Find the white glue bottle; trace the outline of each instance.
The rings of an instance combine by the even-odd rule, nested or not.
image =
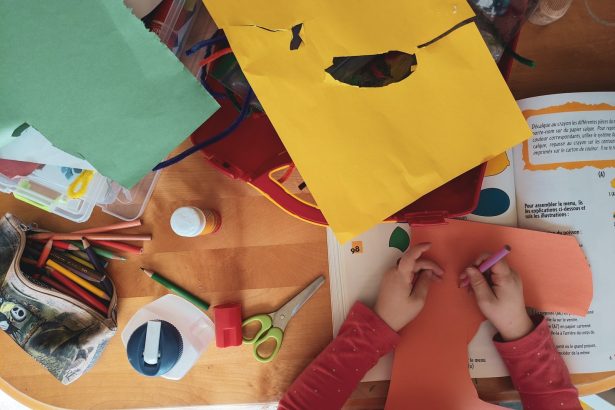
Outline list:
[[[171,225],[172,229],[177,235],[185,237],[194,237],[206,235],[214,233],[220,229],[221,223],[221,219],[220,215],[217,211],[210,209],[206,209],[202,210],[198,208],[189,206],[179,208],[172,214],[171,221]]]

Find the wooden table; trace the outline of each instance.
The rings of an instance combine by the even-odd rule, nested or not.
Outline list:
[[[290,217],[244,183],[228,179],[210,167],[197,154],[164,172],[143,218],[145,224],[140,231],[153,233],[154,241],[145,245],[145,254],[123,263],[114,262],[110,270],[120,294],[119,330],[139,307],[166,293],[165,289],[145,277],[137,268],[144,265],[157,270],[214,304],[241,300],[246,315],[268,311],[278,306],[318,275],[328,273],[325,230]],[[216,349],[212,346],[180,383],[141,377],[129,367],[119,335],[114,337],[98,363],[88,374],[69,386],[63,386],[16,346],[4,332],[0,336],[0,387],[26,405],[36,408],[101,408],[105,409],[178,406],[217,403],[277,401],[288,385],[331,339],[331,313],[328,283],[312,299],[291,322],[279,358],[270,364],[257,363],[247,348]],[[527,24],[520,40],[519,53],[538,62],[536,69],[515,64],[510,82],[514,95],[519,98],[563,91],[615,90],[615,29],[600,26],[588,17],[580,2],[574,2],[573,7],[561,22],[542,28]],[[217,208],[223,216],[223,230],[211,236],[191,239],[179,238],[171,232],[168,221],[173,209],[184,205]],[[77,229],[76,225],[15,200],[12,196],[0,195],[0,212],[10,211],[26,221],[35,221],[48,228],[67,231]],[[389,382],[362,383],[347,404],[348,408],[382,408]],[[503,400],[517,397],[507,378],[476,380],[478,392],[485,400]],[[572,376],[582,394],[596,393],[615,386],[615,372]],[[92,226],[113,222],[113,218],[96,210],[87,225]],[[210,29],[203,25],[195,36]]]

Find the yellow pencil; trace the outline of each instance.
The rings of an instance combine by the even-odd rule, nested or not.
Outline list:
[[[100,289],[94,286],[85,280],[79,277],[55,262],[51,260],[47,260],[46,265],[54,269],[91,293],[105,300],[109,301],[110,299],[108,295]]]
[[[89,268],[89,269],[96,270],[92,263],[70,253],[66,253],[62,254],[65,255],[71,259]]]

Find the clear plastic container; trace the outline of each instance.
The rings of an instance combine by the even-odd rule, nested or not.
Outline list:
[[[572,0],[540,0],[535,10],[528,20],[532,23],[538,25],[548,25],[558,20],[563,17],[570,7],[572,3]]]
[[[98,203],[104,212],[123,220],[128,221],[137,219],[142,216],[153,192],[160,175],[160,171],[155,172],[151,172],[138,183],[129,190],[112,181],[111,187],[104,201]]]
[[[194,17],[199,8],[200,1],[192,0],[163,0],[154,11],[144,18],[146,26],[152,31],[157,34],[160,39],[171,51],[177,55],[180,53],[183,43],[189,32],[195,19]]]
[[[89,220],[95,206],[101,207],[103,211],[120,219],[128,221],[137,219],[142,215],[152,194],[159,176],[159,172],[149,174],[130,190],[124,188],[102,175],[95,173],[82,196],[78,198],[70,198],[67,193],[70,185],[80,174],[68,168],[50,165],[45,165],[26,176],[10,178],[0,174],[0,191],[8,194],[12,193],[16,198],[29,204],[72,221],[80,223]]]

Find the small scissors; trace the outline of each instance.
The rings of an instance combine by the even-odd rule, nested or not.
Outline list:
[[[272,361],[276,356],[281,347],[285,329],[289,321],[299,310],[315,293],[323,284],[325,280],[324,276],[319,276],[308,286],[284,305],[277,311],[267,314],[260,314],[250,317],[243,321],[242,328],[253,322],[259,322],[261,327],[254,337],[250,338],[243,337],[243,344],[254,344],[254,348],[253,352],[255,357],[259,362],[266,363]],[[269,339],[275,339],[276,345],[271,355],[264,357],[259,354],[258,348]]]

